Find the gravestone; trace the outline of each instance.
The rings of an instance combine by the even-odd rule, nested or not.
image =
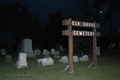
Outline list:
[[[54,58],[60,58],[60,51],[55,51]]]
[[[63,58],[62,56],[60,62],[63,63],[68,63],[68,57],[67,56],[63,56]]]
[[[89,55],[85,55],[81,58],[83,58],[83,61],[89,61],[88,56]]]
[[[55,64],[54,63],[54,60],[51,58],[43,58],[42,61],[42,66],[51,65]]]
[[[44,58],[50,58],[50,52],[48,51],[44,54]]]
[[[36,63],[38,66],[42,66],[42,59],[37,59]]]
[[[83,55],[83,57],[81,57],[80,56],[79,61],[89,61],[88,55]]]
[[[11,62],[12,60],[11,59],[11,55],[6,55],[5,58],[5,62]]]
[[[76,56],[73,56],[73,62],[79,62],[78,56],[74,55]]]
[[[1,49],[1,55],[6,55],[6,49]]]
[[[79,61],[83,61],[83,58],[81,57],[80,56]]]
[[[96,51],[97,49],[97,56],[101,55],[100,54],[100,47],[97,47]]]
[[[19,53],[18,60],[16,64],[15,65],[17,68],[21,68],[28,67],[28,65],[26,61],[27,55],[26,53],[20,52]]]
[[[43,55],[45,55],[47,53],[47,49],[44,49],[43,51]]]
[[[27,57],[31,57],[35,58],[35,54],[33,53],[32,46],[32,40],[28,38],[24,39],[22,41],[22,52],[26,53],[27,55]]]
[[[41,55],[41,51],[39,49],[35,49],[34,52],[35,55]]]
[[[51,50],[51,54],[54,55],[55,53],[55,49],[53,47]]]

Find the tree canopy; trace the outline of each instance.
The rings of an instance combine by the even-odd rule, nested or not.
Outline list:
[[[46,40],[49,45],[54,46],[57,44],[63,44],[62,41],[63,41],[62,30],[64,27],[62,27],[62,23],[63,17],[61,13],[59,12],[54,12],[56,13],[52,13],[48,14],[49,22],[46,23],[45,27],[46,27],[45,31],[44,31],[47,38],[44,39],[48,39]]]
[[[107,21],[109,24],[109,34],[112,35],[112,13],[118,11],[120,11],[120,5],[119,7],[120,1],[120,0],[94,0],[94,4],[93,2],[95,9],[96,7],[96,13],[99,14],[100,12],[101,11],[106,8],[106,11],[104,15],[103,14],[104,17],[103,22],[105,25]],[[108,10],[107,11],[107,9],[108,9]]]
[[[32,33],[30,32],[36,29],[37,28],[37,30],[41,30],[37,27],[42,27],[40,26],[40,22],[38,18],[37,14],[33,14],[27,9],[28,8],[19,3],[15,3],[17,4],[13,4],[9,6],[4,6],[0,8],[0,13],[1,11],[0,16],[1,18],[0,19],[1,23],[0,24],[1,27],[0,30],[10,34],[15,41],[17,46],[20,42],[21,44],[21,40],[27,37],[29,38],[33,38],[33,34],[29,34]],[[35,34],[34,36],[36,36]]]
[[[93,8],[91,7],[88,1],[89,0],[82,0],[80,7],[78,10],[78,13],[80,14],[77,14],[76,19],[80,21],[91,22],[95,21],[94,20]]]

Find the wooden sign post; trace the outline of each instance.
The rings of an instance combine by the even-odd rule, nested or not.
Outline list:
[[[68,35],[69,48],[69,69],[70,73],[73,73],[73,35],[69,34],[71,35]],[[72,26],[70,26],[72,25],[68,26],[68,31],[72,31]],[[72,20],[70,19],[69,19],[70,21]]]
[[[93,55],[94,69],[97,69],[97,59],[96,46],[97,46],[96,43],[96,37],[99,36],[100,36],[100,32],[96,32],[96,28],[100,28],[100,24],[94,23],[96,22],[92,23],[79,21],[72,21],[70,17],[68,20],[63,20],[62,23],[63,26],[68,26],[68,30],[64,30],[62,31],[62,35],[67,36],[68,36],[68,40],[69,52],[69,69],[70,73],[73,73],[73,36],[92,36],[93,38]],[[92,31],[72,31],[72,26],[81,27],[88,28],[92,28],[93,29],[93,33]]]

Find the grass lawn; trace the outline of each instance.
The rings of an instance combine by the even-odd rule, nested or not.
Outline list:
[[[58,59],[53,58],[54,60],[54,65],[46,66],[37,66],[36,64],[36,60],[41,58],[44,56],[38,56],[35,58],[27,58],[28,66],[29,66],[28,68],[24,68],[20,69],[15,68],[15,65],[18,58],[18,55],[12,55],[12,62],[5,62],[5,56],[0,56],[0,80],[120,80],[120,56],[119,54],[115,55],[110,54],[108,55],[104,55],[98,56],[97,62],[97,69],[94,69],[92,65],[91,68],[87,68],[92,62],[92,55],[93,54],[89,55],[89,61],[87,62],[82,62],[74,63],[74,71],[71,75],[69,72],[69,70],[64,72],[63,70],[65,69],[68,64],[63,64],[58,62]],[[79,53],[77,56],[81,57],[81,55]],[[17,52],[14,53],[18,54]]]

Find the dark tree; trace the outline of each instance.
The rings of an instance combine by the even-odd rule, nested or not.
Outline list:
[[[18,44],[21,44],[22,39],[27,38],[27,37],[30,38],[30,33],[31,33],[30,31],[33,26],[35,30],[36,26],[39,26],[39,22],[38,17],[39,16],[32,14],[36,17],[34,18],[33,19],[32,15],[28,9],[21,4],[17,3],[18,4],[13,4],[9,6],[7,6],[1,7],[0,19],[1,23],[0,26],[1,26],[0,30],[3,31],[4,31],[10,34],[13,38],[13,41],[14,39],[16,43],[16,47]]]
[[[105,24],[107,22],[109,23],[109,27],[110,41],[111,44],[112,40],[112,16],[113,12],[118,11],[120,11],[120,5],[119,7],[120,1],[120,0],[94,0],[94,6],[96,9],[96,13],[98,13],[99,15],[100,11],[101,11],[106,8],[109,10],[107,11],[106,12],[103,16],[104,16],[103,23]]]
[[[45,43],[49,43],[46,45],[51,45],[49,47],[55,46],[55,44],[61,44],[62,42],[62,22],[63,18],[61,13],[58,12],[54,13],[48,14],[49,22],[46,23],[46,31],[44,31],[46,35],[46,38],[45,38],[47,42]]]
[[[90,22],[94,22],[95,18],[94,20],[95,15],[93,11],[93,7],[91,7],[88,0],[82,0],[81,3],[81,4],[78,10],[77,9],[78,13],[75,18],[75,20],[79,21]],[[72,29],[76,29],[80,30],[78,29],[83,30],[87,30],[88,31],[92,29],[85,28],[87,29],[83,28],[74,28]],[[73,18],[74,18],[74,17],[73,16]]]
[[[38,48],[42,49],[43,41],[43,29],[41,25],[40,26],[40,22],[37,14],[34,15],[34,13],[31,17],[31,25],[32,27],[30,29],[30,38],[31,38],[33,42],[33,46],[37,47]]]
[[[78,10],[78,14],[79,13],[78,15],[77,13],[76,20],[81,21],[89,22],[93,22],[94,20],[93,8],[91,7],[88,1],[89,0],[82,0],[80,7]]]
[[[90,5],[88,1],[89,0],[82,0],[81,3],[80,8],[78,10],[78,14],[76,16],[76,20],[79,21],[90,22],[94,22],[94,16],[93,9]],[[84,52],[89,53],[90,51],[91,48],[92,50],[91,46],[92,48],[92,43],[91,42],[92,38],[88,37],[74,37],[74,43],[73,41],[74,45],[74,50],[83,52],[86,53]],[[83,28],[73,27],[74,30],[89,31],[93,30],[90,28]]]
[[[23,32],[21,33],[25,32],[27,34],[24,34],[24,36],[28,36],[28,26],[30,25],[29,22],[29,17],[30,13],[27,9],[26,7],[25,7],[21,4],[13,4],[15,5],[6,6],[2,7],[1,16],[0,14],[1,18],[0,18],[2,22],[1,22],[0,26],[1,24],[1,30],[6,32],[10,34],[16,42],[16,44],[18,44],[18,40],[19,38],[18,37],[20,36],[19,32]],[[25,30],[22,30],[23,29]]]

